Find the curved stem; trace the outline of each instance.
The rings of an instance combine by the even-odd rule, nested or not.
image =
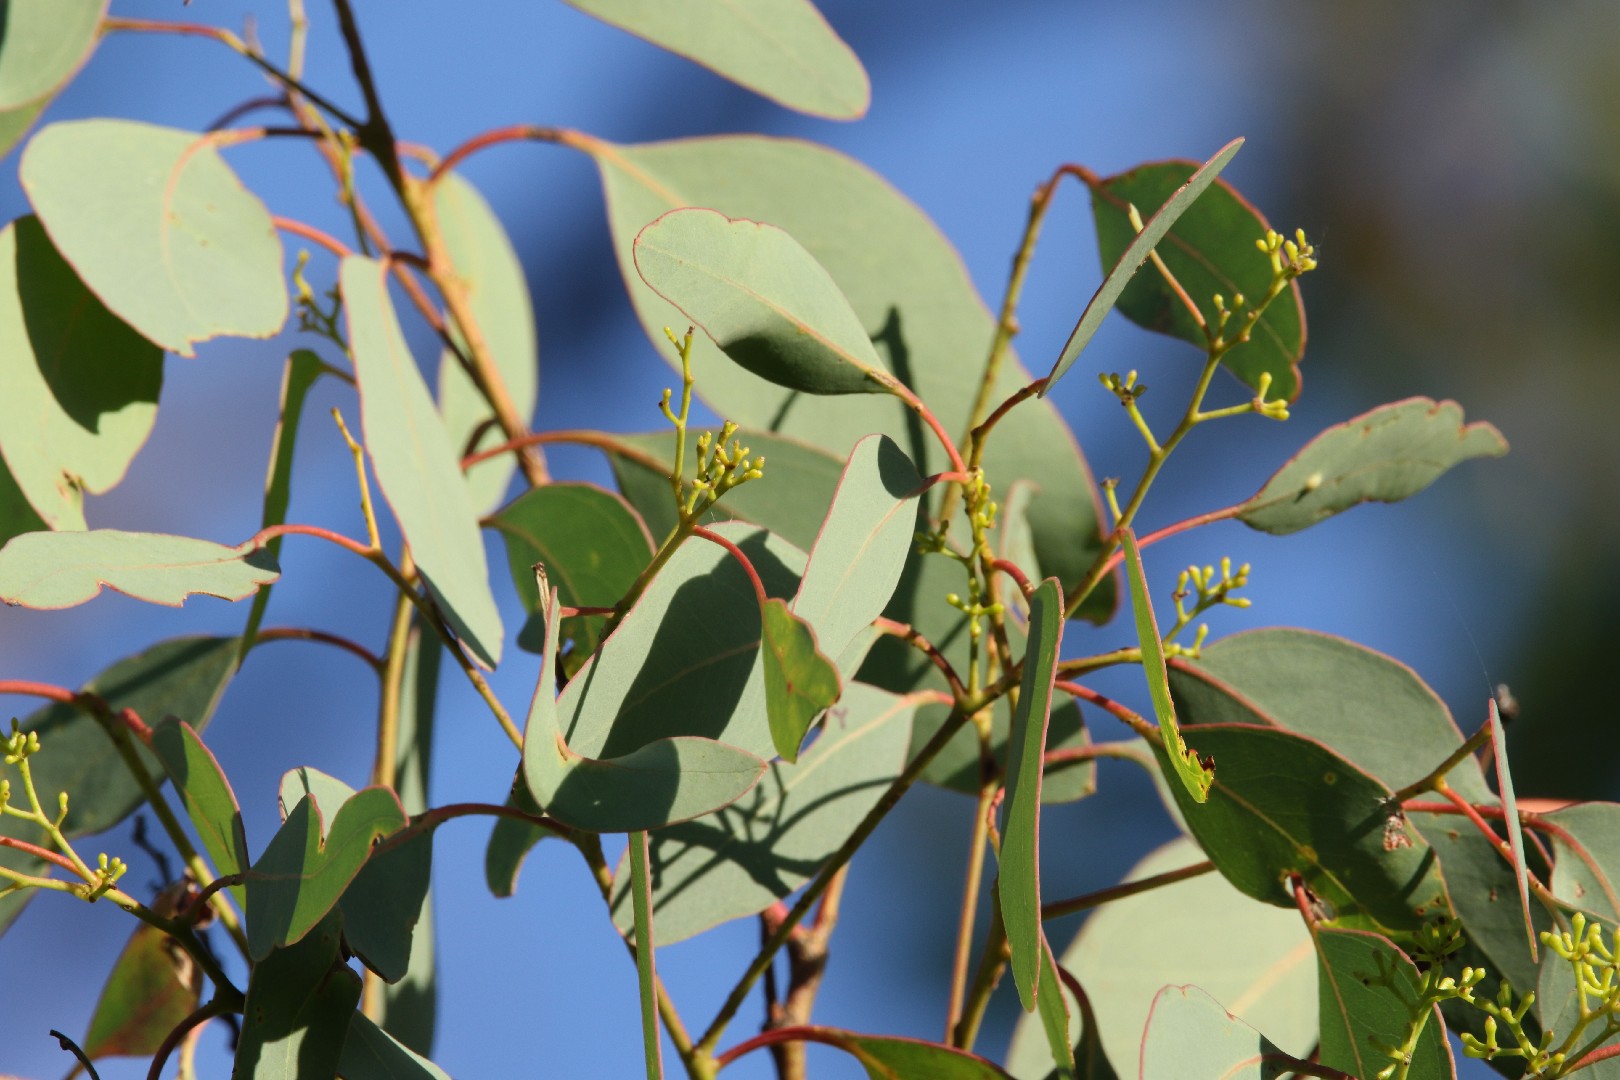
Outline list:
[[[694,526],[691,530],[691,535],[702,538],[723,548],[740,564],[746,574],[755,593],[758,603],[763,608],[769,598],[756,568],[746,554],[734,543],[722,536],[702,526]]]
[[[454,148],[433,168],[426,180],[426,184],[431,187],[437,184],[443,176],[473,154],[493,146],[516,141],[539,141],[555,143],[562,142],[561,132],[555,128],[524,124],[519,124],[489,130],[475,136]]]
[[[352,250],[332,236],[313,226],[297,220],[278,215],[272,215],[272,222],[281,231],[301,237],[319,245],[341,259],[353,254]]]
[[[1157,726],[1123,705],[1083,685],[1066,680],[1059,680],[1054,684],[1056,689],[1102,708],[1123,722],[1139,735],[1158,746],[1160,740]]]
[[[217,992],[215,997],[189,1015],[166,1036],[156,1051],[147,1074],[147,1080],[160,1080],[164,1068],[170,1055],[189,1032],[216,1016],[236,1011],[242,1006],[240,1001],[231,1002]]]
[[[615,456],[624,457],[653,471],[664,473],[669,471],[669,465],[657,457],[608,433],[585,429],[532,432],[488,449],[467,455],[460,464],[464,471],[479,463],[526,447],[557,443],[591,446]]]
[[[307,641],[329,645],[344,650],[360,659],[376,672],[380,674],[383,668],[383,660],[364,646],[352,640],[333,633],[307,627],[274,627],[259,631],[255,639],[256,643],[276,641]]]
[[[881,616],[875,620],[873,625],[879,632],[905,640],[923,653],[945,677],[955,699],[959,701],[967,700],[969,695],[958,674],[945,656],[917,630],[909,625]]]

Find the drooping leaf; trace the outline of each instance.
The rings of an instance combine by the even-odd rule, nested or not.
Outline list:
[[[210,541],[169,535],[96,529],[88,532],[37,532],[16,536],[0,549],[0,601],[37,609],[59,609],[79,605],[99,595],[103,584],[139,600],[179,607],[188,595],[201,593],[232,601],[241,599],[280,576],[274,560],[262,550],[227,547]]]
[[[167,1035],[198,1006],[200,981],[194,962],[165,932],[143,923],[137,926],[108,976],[81,1047],[90,1058],[152,1055]]]
[[[755,788],[726,809],[652,833],[653,898],[660,941],[667,945],[688,939],[724,921],[756,914],[809,881],[829,856],[841,846],[902,770],[915,700],[896,697],[860,683],[850,683],[841,702],[833,707],[819,737],[796,764],[775,761]],[[623,931],[629,928],[629,899],[623,886],[628,874],[617,873],[612,909],[615,922]]]
[[[1198,753],[1188,747],[1177,725],[1174,705],[1171,697],[1163,648],[1141,559],[1134,532],[1128,527],[1121,530],[1121,541],[1135,619],[1135,623],[1150,695],[1158,721],[1162,745],[1160,755],[1195,804],[1207,801],[1214,770],[1210,757],[1199,758]]]
[[[1506,738],[1497,702],[1493,695],[1488,704],[1495,770],[1498,782],[1497,788],[1502,805],[1505,829],[1507,833],[1525,933],[1532,960],[1536,959],[1538,952],[1529,899],[1528,871],[1526,864],[1525,848],[1513,784],[1508,762]]]
[[[1308,934],[1296,911],[1262,904],[1242,895],[1219,874],[1205,874],[1109,903],[1091,914],[1059,962],[1087,988],[1103,1049],[1120,1077],[1137,1077],[1142,1036],[1156,994],[1164,985],[1183,981],[1196,983],[1272,1036],[1287,1051],[1299,1057],[1309,1053],[1317,1038],[1314,953]],[[1007,1060],[1009,1071],[1022,1080],[1041,1080],[1051,1069],[1051,1054],[1034,1016],[1020,1017]],[[1186,867],[1205,858],[1194,842],[1179,837],[1145,857],[1126,877],[1134,881]],[[1071,1043],[1079,1038],[1078,1018],[1070,1026]]]
[[[100,23],[108,5],[107,0],[9,0],[3,11],[3,29],[0,33],[0,110],[11,110],[51,95],[71,79],[92,52],[99,37]]]
[[[547,599],[546,641],[538,684],[528,717],[523,750],[523,776],[535,801],[559,822],[588,831],[625,832],[658,827],[693,818],[730,804],[752,787],[766,767],[763,761],[750,753],[714,739],[684,735],[654,737],[611,757],[591,758],[572,748],[559,719],[570,714],[555,695],[555,661],[558,645],[557,599],[554,588]],[[569,684],[565,693],[593,676],[589,664]],[[571,733],[581,734],[577,723]]]
[[[190,725],[171,716],[154,729],[151,745],[183,802],[195,830],[217,873],[222,876],[241,873],[251,862],[239,804],[217,760]],[[245,891],[239,886],[231,889],[240,904],[245,900]]]
[[[765,476],[734,489],[704,515],[701,525],[737,519],[759,525],[807,551],[815,544],[846,464],[842,458],[800,441],[747,427],[738,430],[735,437],[755,455],[766,457]],[[620,491],[640,515],[655,538],[667,536],[676,524],[676,510],[668,478],[673,466],[673,439],[669,431],[644,434],[611,436],[618,449],[607,448]],[[690,430],[686,441],[685,462],[696,461],[696,441],[702,432]]]
[[[526,421],[533,415],[538,395],[538,344],[531,300],[521,263],[502,224],[474,186],[453,171],[441,177],[433,189],[436,220],[458,276],[464,284],[472,314],[517,415]],[[494,412],[452,351],[441,351],[437,378],[439,407],[453,447],[462,453],[498,445],[507,438],[494,420]],[[516,465],[512,455],[503,455],[474,466],[466,475],[475,508],[483,512],[499,504]],[[480,425],[486,428],[473,445],[472,437]],[[457,340],[466,349],[458,329]]]
[[[1188,175],[1179,188],[1175,188],[1146,222],[1139,233],[1126,219],[1132,234],[1121,250],[1111,257],[1103,241],[1104,230],[1102,212],[1097,210],[1099,243],[1106,272],[1105,278],[1087,305],[1053,367],[1041,392],[1043,397],[1079,356],[1138,273],[1172,228],[1215,181],[1243,144],[1242,138],[1232,140],[1207,162]],[[1131,299],[1140,304],[1142,294],[1168,290],[1164,282],[1144,280]],[[1157,277],[1157,270],[1151,270],[1143,277],[1150,279]],[[1122,308],[1134,319],[1141,321],[1129,308]],[[1193,343],[1204,344],[1200,336]],[[1138,205],[1139,212],[1149,209]]]
[[[1421,979],[1411,960],[1384,936],[1362,931],[1322,927],[1313,931],[1320,962],[1321,1041],[1320,1063],[1362,1077],[1373,1077],[1393,1060],[1376,1046],[1402,1047],[1415,1024],[1422,1023],[1407,1076],[1413,1080],[1453,1080],[1455,1068],[1439,1011],[1434,1005],[1414,1015],[1413,1004],[1417,1001]]]
[[[681,314],[642,282],[634,267],[631,242],[644,226],[672,208],[711,207],[729,217],[767,222],[786,231],[826,269],[891,371],[917,393],[951,433],[965,432],[985,359],[965,342],[990,342],[995,323],[953,250],[922,212],[865,167],[829,149],[804,142],[743,136],[622,147],[589,139],[578,144],[595,158],[602,173],[620,269],[644,328],[663,354],[669,353],[662,328],[683,325]],[[1101,550],[1100,508],[1089,472],[1067,428],[1049,402],[1025,402],[999,429],[986,454],[987,478],[998,492],[1019,479],[1037,479],[1042,489],[1029,511],[1043,575],[1056,576],[1072,589]],[[943,449],[900,402],[866,394],[830,401],[784,389],[741,372],[706,339],[695,342],[692,363],[697,385],[715,412],[741,424],[799,438],[842,457],[861,438],[878,431],[892,436],[926,475],[950,467]],[[991,400],[1002,400],[1031,381],[1016,357],[1009,354],[992,389]],[[1079,612],[1088,619],[1107,619],[1115,607],[1113,579],[1108,578]]]
[[[1048,1049],[1053,1062],[1056,1080],[1074,1080],[1076,1067],[1070,1029],[1070,1015],[1052,951],[1043,934],[1038,937],[1039,952],[1037,972],[1038,990],[1035,994],[1035,1007],[1048,1043]]]
[[[297,1080],[336,1075],[362,988],[360,977],[340,961],[340,916],[335,912],[326,916],[298,942],[272,951],[252,967],[232,1080]]]
[[[1048,721],[1062,636],[1064,598],[1059,582],[1050,578],[1040,583],[1031,598],[1028,647],[1024,657],[1021,685],[1008,754],[1005,806],[997,885],[1001,912],[1008,939],[1012,972],[1025,1012],[1036,1006],[1039,969],[1048,953],[1042,928],[1039,861],[1040,793]],[[1065,1034],[1059,1042],[1072,1053],[1072,1045]]]
[[[284,524],[290,500],[292,464],[304,403],[310,389],[326,368],[319,357],[308,349],[298,349],[290,354],[285,365],[281,387],[279,409],[264,493],[261,528]],[[269,601],[271,587],[267,586],[255,595],[244,634],[245,648],[251,648]],[[275,536],[264,547],[272,558],[278,559],[283,537]]]
[[[802,1025],[784,1029],[797,1040],[831,1046],[852,1055],[860,1062],[870,1080],[912,1080],[925,1077],[931,1080],[998,1080],[1008,1075],[993,1063],[959,1049],[911,1038],[863,1035],[839,1029],[810,1025]]]
[[[350,1014],[350,1024],[337,1069],[343,1080],[450,1080],[448,1074],[379,1027],[359,1011]]]
[[[634,242],[634,261],[641,280],[705,331],[728,357],[760,378],[790,390],[819,395],[888,393],[892,381],[862,324],[826,270],[787,231],[746,219],[734,220],[712,210],[691,208],[671,211],[643,229]]]
[[[1252,306],[1268,293],[1273,277],[1268,257],[1255,249],[1269,228],[1266,219],[1231,186],[1217,180],[1179,217],[1156,251],[1211,327],[1220,320],[1212,298],[1220,293],[1231,308],[1239,294]],[[1088,177],[1102,267],[1113,267],[1138,235],[1127,214],[1133,204],[1143,216],[1166,203],[1201,168],[1197,162],[1173,160],[1147,164],[1108,178]],[[1298,367],[1305,347],[1305,317],[1297,282],[1290,282],[1251,329],[1251,341],[1232,348],[1222,360],[1223,366],[1250,388],[1258,389],[1261,374],[1271,375],[1270,399],[1295,400],[1301,385]],[[1117,309],[1143,328],[1183,339],[1202,349],[1206,343],[1204,331],[1160,273],[1147,269],[1133,277],[1118,298]]]
[[[1307,444],[1243,505],[1238,519],[1257,530],[1280,535],[1298,531],[1359,504],[1372,501],[1396,502],[1420,492],[1451,467],[1473,458],[1503,456],[1509,447],[1497,429],[1484,420],[1464,424],[1462,408],[1454,402],[1415,397],[1383,406],[1324,431]]]
[[[1179,657],[1169,662],[1169,684],[1181,721],[1190,728],[1211,723],[1259,723],[1275,725],[1315,739],[1396,791],[1425,777],[1463,743],[1463,736],[1444,703],[1410,668],[1394,659],[1341,638],[1292,628],[1266,628],[1236,634],[1205,646],[1198,660]],[[1448,783],[1471,801],[1490,802],[1492,795],[1475,760],[1470,757],[1447,773]]]
[[[653,556],[653,541],[633,510],[619,497],[587,483],[553,483],[527,491],[487,520],[504,539],[512,580],[531,618],[518,637],[519,645],[536,652],[543,646],[543,621],[538,614],[539,600],[533,567],[539,562],[559,592],[561,604],[574,607],[612,607],[624,596]],[[580,617],[564,620],[562,634],[584,656],[596,651],[601,621]],[[666,482],[664,495],[671,496]]]
[[[56,247],[107,307],[148,340],[182,356],[192,356],[194,343],[219,336],[270,337],[286,322],[290,303],[282,272],[283,249],[267,210],[219,156],[216,137],[126,120],[94,119],[50,124],[29,141],[20,166],[21,185]]]
[[[162,353],[107,310],[56,251],[35,217],[23,217],[0,230],[0,400],[7,402],[8,420],[0,429],[0,455],[19,489],[48,528],[84,530],[83,495],[103,493],[117,484],[152,429],[162,380]]]
[[[503,625],[491,592],[477,514],[459,466],[460,454],[450,441],[407,346],[387,290],[387,268],[376,260],[350,255],[340,265],[340,281],[360,396],[365,441],[381,488],[393,510],[420,573],[453,628],[479,662],[493,668],[501,658]]]
[[[1262,1034],[1198,986],[1165,986],[1154,1000],[1142,1041],[1141,1080],[1183,1080],[1195,1076],[1219,1077],[1223,1080],[1269,1080],[1289,1072],[1287,1066],[1299,1060],[1285,1053]]]
[[[518,875],[526,856],[533,847],[553,832],[540,825],[503,815],[497,818],[486,849],[485,868],[486,883],[492,894],[499,898],[511,897],[515,892]],[[534,800],[520,772],[504,805],[539,816],[543,811]]]
[[[767,717],[777,753],[790,762],[797,761],[801,744],[810,727],[821,714],[839,699],[841,691],[838,669],[818,648],[816,635],[809,624],[794,613],[782,599],[767,599],[762,611],[762,632],[761,651],[766,692]]]
[[[809,0],[698,0],[684,4],[678,13],[657,0],[566,0],[570,5],[696,63],[790,109],[835,119],[855,119],[865,114],[870,98],[870,84],[860,61]]]
[[[322,830],[322,812],[313,798],[307,796],[299,800],[265,850],[247,873],[248,917],[247,936],[252,957],[261,961],[273,949],[297,942],[331,912],[371,854],[373,843],[405,826],[406,817],[394,792],[383,788],[367,788],[336,807],[329,829]]]

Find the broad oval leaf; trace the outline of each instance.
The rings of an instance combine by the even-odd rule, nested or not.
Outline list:
[[[201,976],[195,962],[163,931],[145,924],[137,926],[106,980],[81,1047],[90,1058],[110,1056],[144,1056],[156,1053],[166,1036],[198,1006]]]
[[[1444,702],[1405,664],[1362,646],[1330,635],[1289,628],[1266,628],[1233,635],[1205,646],[1197,660],[1179,657],[1169,662],[1169,683],[1180,717],[1190,728],[1211,723],[1259,723],[1277,726],[1315,739],[1396,791],[1425,777],[1463,743],[1463,737]],[[1470,757],[1447,773],[1448,784],[1473,802],[1495,801],[1476,760]]]
[[[1281,535],[1299,531],[1356,505],[1370,501],[1397,502],[1421,491],[1453,466],[1476,457],[1501,457],[1509,448],[1498,430],[1486,421],[1464,423],[1462,408],[1454,402],[1417,397],[1383,406],[1319,433],[1242,506],[1237,518],[1256,530]]]
[[[246,189],[216,151],[217,137],[125,120],[97,119],[53,124],[38,132],[25,150],[19,172],[23,188],[56,247],[107,307],[150,341],[182,356],[193,356],[193,344],[221,335],[264,338],[277,334],[287,319],[289,300],[282,274],[283,248],[265,206]]]
[[[891,380],[858,318],[826,270],[791,235],[773,226],[747,220],[734,220],[712,210],[694,208],[671,211],[643,229],[634,242],[635,266],[643,281],[697,324],[736,363],[761,378],[791,390],[820,395],[888,393]]]
[[[1575,804],[1545,815],[1554,846],[1555,858],[1549,887],[1557,898],[1596,916],[1612,926],[1620,923],[1620,804],[1608,802],[1589,802]]]
[[[45,524],[54,529],[84,530],[83,494],[106,492],[118,483],[153,427],[162,380],[163,353],[106,309],[57,252],[35,217],[22,217],[0,232],[0,400],[7,402],[8,418],[0,430],[0,452],[19,489]]]
[[[1360,1077],[1373,1077],[1395,1061],[1376,1046],[1403,1046],[1414,1023],[1423,1023],[1406,1074],[1411,1080],[1455,1080],[1455,1066],[1437,1005],[1414,1017],[1410,1006],[1417,1000],[1421,979],[1410,958],[1385,937],[1362,931],[1321,927],[1313,932],[1320,960],[1321,1039],[1320,1063]]]
[[[1287,1065],[1299,1061],[1276,1047],[1267,1037],[1236,1015],[1227,1011],[1216,999],[1197,986],[1167,986],[1155,997],[1142,1039],[1140,1080],[1186,1080],[1193,1077],[1213,1077],[1222,1080],[1270,1080],[1289,1071]]]
[[[982,373],[985,357],[963,343],[991,341],[995,324],[954,250],[920,209],[865,167],[836,152],[812,143],[748,136],[693,139],[625,147],[577,136],[573,144],[592,155],[601,170],[620,267],[642,326],[668,360],[663,327],[684,325],[682,314],[644,284],[634,269],[632,241],[645,225],[674,208],[707,206],[729,217],[767,222],[787,232],[827,270],[890,371],[914,390],[950,432],[964,433]],[[1056,576],[1072,589],[1102,550],[1101,511],[1092,477],[1067,427],[1048,400],[1023,403],[992,441],[985,459],[988,480],[1000,492],[1019,479],[1037,479],[1041,488],[1029,512],[1043,576]],[[832,401],[793,392],[740,372],[709,341],[697,341],[691,359],[698,388],[715,412],[741,424],[803,439],[841,457],[866,435],[879,431],[892,436],[926,475],[949,468],[949,458],[904,405],[885,396],[863,395]],[[1000,401],[1029,383],[1030,373],[1009,353],[991,392]],[[1095,621],[1111,617],[1116,599],[1112,577],[1095,591],[1078,614]],[[900,616],[937,641],[945,637],[913,616]],[[941,608],[947,620],[958,614],[929,593],[927,603]]]
[[[503,226],[476,188],[454,171],[439,178],[433,189],[435,220],[463,286],[476,324],[517,415],[526,420],[534,414],[538,395],[538,343],[531,300],[523,268]],[[502,444],[507,435],[493,421],[494,412],[452,351],[441,351],[437,378],[439,407],[453,446],[461,453]],[[508,454],[475,465],[466,475],[475,506],[482,511],[499,505],[515,467],[515,459]],[[481,427],[485,428],[474,445],[472,436]]]
[[[340,282],[360,396],[364,435],[377,477],[424,580],[451,625],[479,662],[493,669],[500,659],[503,641],[502,622],[491,591],[482,540],[471,495],[459,468],[460,456],[447,435],[404,338],[388,292],[386,267],[376,260],[350,255],[340,265]]]
[[[108,0],[10,0],[0,11],[0,111],[8,111],[36,102],[60,89],[82,66],[99,40],[100,23],[108,6]]]
[[[758,913],[810,880],[825,860],[842,845],[903,769],[915,699],[895,696],[860,683],[850,683],[841,702],[832,708],[819,736],[796,764],[773,762],[755,789],[721,811],[651,833],[651,855],[654,872],[653,898],[660,942],[667,945],[690,938],[722,922]],[[630,903],[625,888],[628,874],[618,873],[612,907],[615,922],[623,931],[630,927]]]
[[[1297,913],[1257,902],[1244,896],[1218,874],[1205,874],[1109,903],[1090,916],[1059,962],[1086,986],[1106,1055],[1120,1077],[1137,1077],[1142,1036],[1156,993],[1168,983],[1196,983],[1273,1037],[1284,1050],[1298,1056],[1307,1055],[1318,1037],[1314,955],[1309,936]],[[1007,1060],[1009,1071],[1022,1080],[1041,1080],[1051,1068],[1051,1056],[1035,1016],[1020,1017]],[[1179,837],[1148,855],[1131,870],[1126,880],[1137,880],[1190,866],[1205,857],[1192,841]],[[1071,1042],[1079,1038],[1077,1015],[1071,1022]]]
[[[1096,292],[1088,303],[1052,369],[1040,393],[1044,397],[1079,356],[1119,300],[1121,295],[1175,223],[1209,187],[1241,148],[1244,140],[1235,139],[1199,168],[1164,202],[1116,258]]]
[[[796,615],[782,599],[771,598],[763,605],[761,653],[766,693],[767,718],[778,755],[791,762],[797,761],[801,743],[815,720],[839,699],[842,690],[837,667],[818,647],[816,635],[809,623]]]
[[[253,966],[249,979],[241,1031],[231,1080],[306,1080],[310,1077],[336,1075],[362,988],[361,978],[341,961],[341,917],[334,911],[295,944],[275,950]]]
[[[264,550],[232,548],[201,539],[117,530],[95,530],[87,532],[40,532],[17,535],[0,550],[0,601],[37,609],[59,609],[79,605],[99,595],[103,584],[138,600],[178,607],[187,596],[200,593],[232,601],[244,598],[280,576],[273,559]]]
[[[658,0],[566,0],[570,5],[674,53],[694,61],[728,79],[782,105],[801,112],[836,119],[855,119],[865,114],[870,101],[870,84],[861,62],[809,0],[688,0],[677,10]]]
[[[1265,296],[1273,278],[1269,259],[1254,246],[1270,228],[1265,218],[1228,183],[1218,179],[1180,216],[1156,250],[1210,326],[1219,322],[1212,298],[1220,293],[1230,305],[1240,293],[1252,305]],[[1103,268],[1114,266],[1138,235],[1129,219],[1128,208],[1133,205],[1144,215],[1166,204],[1201,167],[1196,161],[1174,160],[1146,164],[1109,178],[1087,177]],[[1251,340],[1228,351],[1222,365],[1250,388],[1258,389],[1261,374],[1272,376],[1268,397],[1293,401],[1301,390],[1299,367],[1306,341],[1304,310],[1297,281],[1289,283],[1251,330]],[[1161,275],[1153,269],[1137,274],[1118,297],[1117,308],[1139,326],[1205,347],[1205,333]]]
[[[1011,966],[1019,996],[1026,1013],[1036,1005],[1038,972],[1046,946],[1041,920],[1039,857],[1040,794],[1047,730],[1062,636],[1064,596],[1057,580],[1048,578],[1039,585],[1031,596],[1028,647],[1024,656],[1021,686],[1008,755],[1005,806],[997,885],[1001,911],[1009,945]],[[1061,1043],[1069,1048],[1073,1044],[1065,1037]]]

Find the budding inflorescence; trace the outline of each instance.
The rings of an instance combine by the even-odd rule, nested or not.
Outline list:
[[[1200,625],[1192,645],[1186,647],[1171,640],[1204,612],[1216,606],[1223,605],[1241,609],[1250,607],[1250,599],[1231,595],[1248,584],[1250,564],[1244,562],[1234,570],[1231,557],[1222,557],[1218,577],[1215,565],[1189,566],[1178,575],[1176,590],[1172,594],[1178,618],[1163,639],[1166,656],[1184,656],[1195,659],[1199,657],[1209,629],[1207,624]],[[1190,610],[1187,605],[1188,598],[1195,598]]]
[[[1274,276],[1287,280],[1291,280],[1317,268],[1316,249],[1308,242],[1303,229],[1296,229],[1294,239],[1286,239],[1273,230],[1268,230],[1264,237],[1256,242],[1256,247],[1270,259]]]

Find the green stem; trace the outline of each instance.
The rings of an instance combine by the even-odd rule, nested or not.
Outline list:
[[[962,1015],[979,893],[982,885],[982,873],[985,857],[985,846],[988,836],[988,819],[999,784],[992,778],[981,783],[975,808],[964,888],[955,946],[945,1028],[946,1039],[950,1037]]]
[[[642,1016],[642,1031],[648,1080],[662,1080],[661,1043],[658,1023],[655,951],[651,920],[650,872],[648,865],[648,838],[645,830],[630,833],[628,839],[636,959]]]

